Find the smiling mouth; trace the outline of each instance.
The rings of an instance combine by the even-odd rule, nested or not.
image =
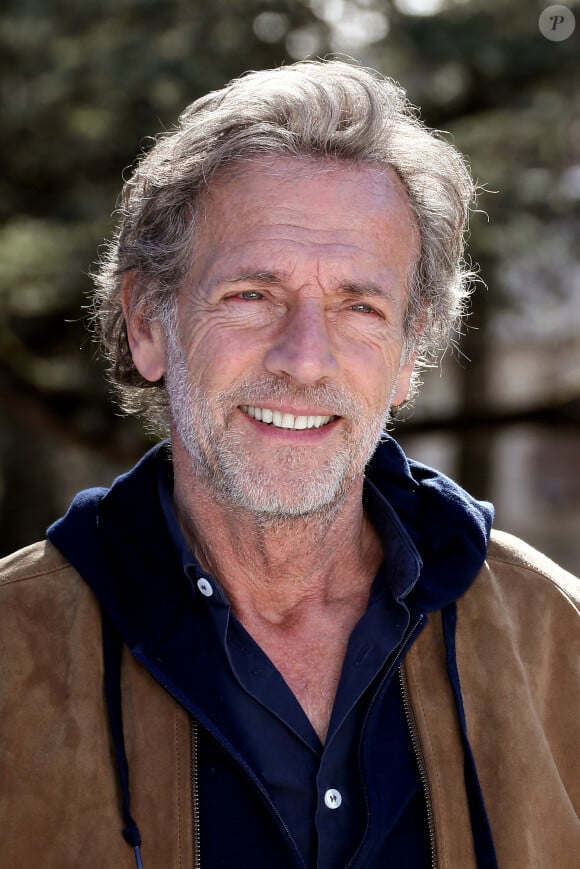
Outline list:
[[[263,423],[279,428],[293,430],[304,430],[318,428],[322,427],[339,418],[333,415],[328,416],[314,415],[302,415],[296,416],[292,414],[248,405],[243,405],[239,408],[249,416],[254,419]]]

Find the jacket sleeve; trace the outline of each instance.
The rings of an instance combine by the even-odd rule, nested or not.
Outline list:
[[[517,539],[497,532],[492,538],[486,562],[473,585],[458,603],[457,658],[469,738],[490,821],[500,868],[525,869],[552,867],[575,869],[580,851],[580,754],[578,742],[578,713],[580,709],[580,621],[578,615],[579,581]],[[436,614],[407,657],[407,676],[431,790],[439,865],[450,868],[474,866],[463,778],[463,761],[456,715],[447,678],[440,617]]]

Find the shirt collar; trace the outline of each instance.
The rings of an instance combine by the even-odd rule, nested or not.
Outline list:
[[[165,461],[158,463],[157,483],[160,503],[170,539],[181,562],[183,570],[190,581],[192,590],[196,595],[201,593],[198,584],[200,580],[210,582],[214,594],[220,603],[227,603],[227,599],[219,583],[202,568],[187,541],[178,520],[173,501],[173,468],[170,458]]]
[[[363,493],[363,501],[366,513],[378,534],[383,548],[385,570],[381,572],[386,578],[391,592],[396,600],[402,600],[407,596],[417,582],[422,566],[421,558],[416,547],[390,504],[377,488],[369,479],[365,477]],[[180,558],[184,571],[189,577],[196,593],[195,581],[201,578],[210,578],[200,565],[186,540],[177,518],[173,502],[173,468],[170,460],[159,462],[157,479],[160,503],[170,538]],[[215,579],[210,577],[215,590],[225,601],[225,596]]]

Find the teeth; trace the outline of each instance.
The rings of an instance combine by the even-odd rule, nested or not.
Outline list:
[[[317,428],[321,427],[327,424],[335,418],[334,416],[319,416],[315,415],[305,416],[295,416],[289,413],[282,414],[281,412],[253,406],[247,406],[245,405],[240,408],[251,417],[266,424],[271,424],[278,428],[298,430]]]

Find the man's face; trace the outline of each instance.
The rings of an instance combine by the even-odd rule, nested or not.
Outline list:
[[[175,439],[180,441],[222,501],[256,512],[282,516],[311,514],[335,504],[361,475],[378,442],[392,402],[399,403],[406,397],[413,360],[402,360],[407,279],[418,254],[417,235],[400,185],[393,174],[370,167],[279,157],[262,166],[252,161],[218,178],[204,200],[198,227],[195,261],[190,278],[180,292],[176,309],[177,329],[167,333],[166,380]]]

